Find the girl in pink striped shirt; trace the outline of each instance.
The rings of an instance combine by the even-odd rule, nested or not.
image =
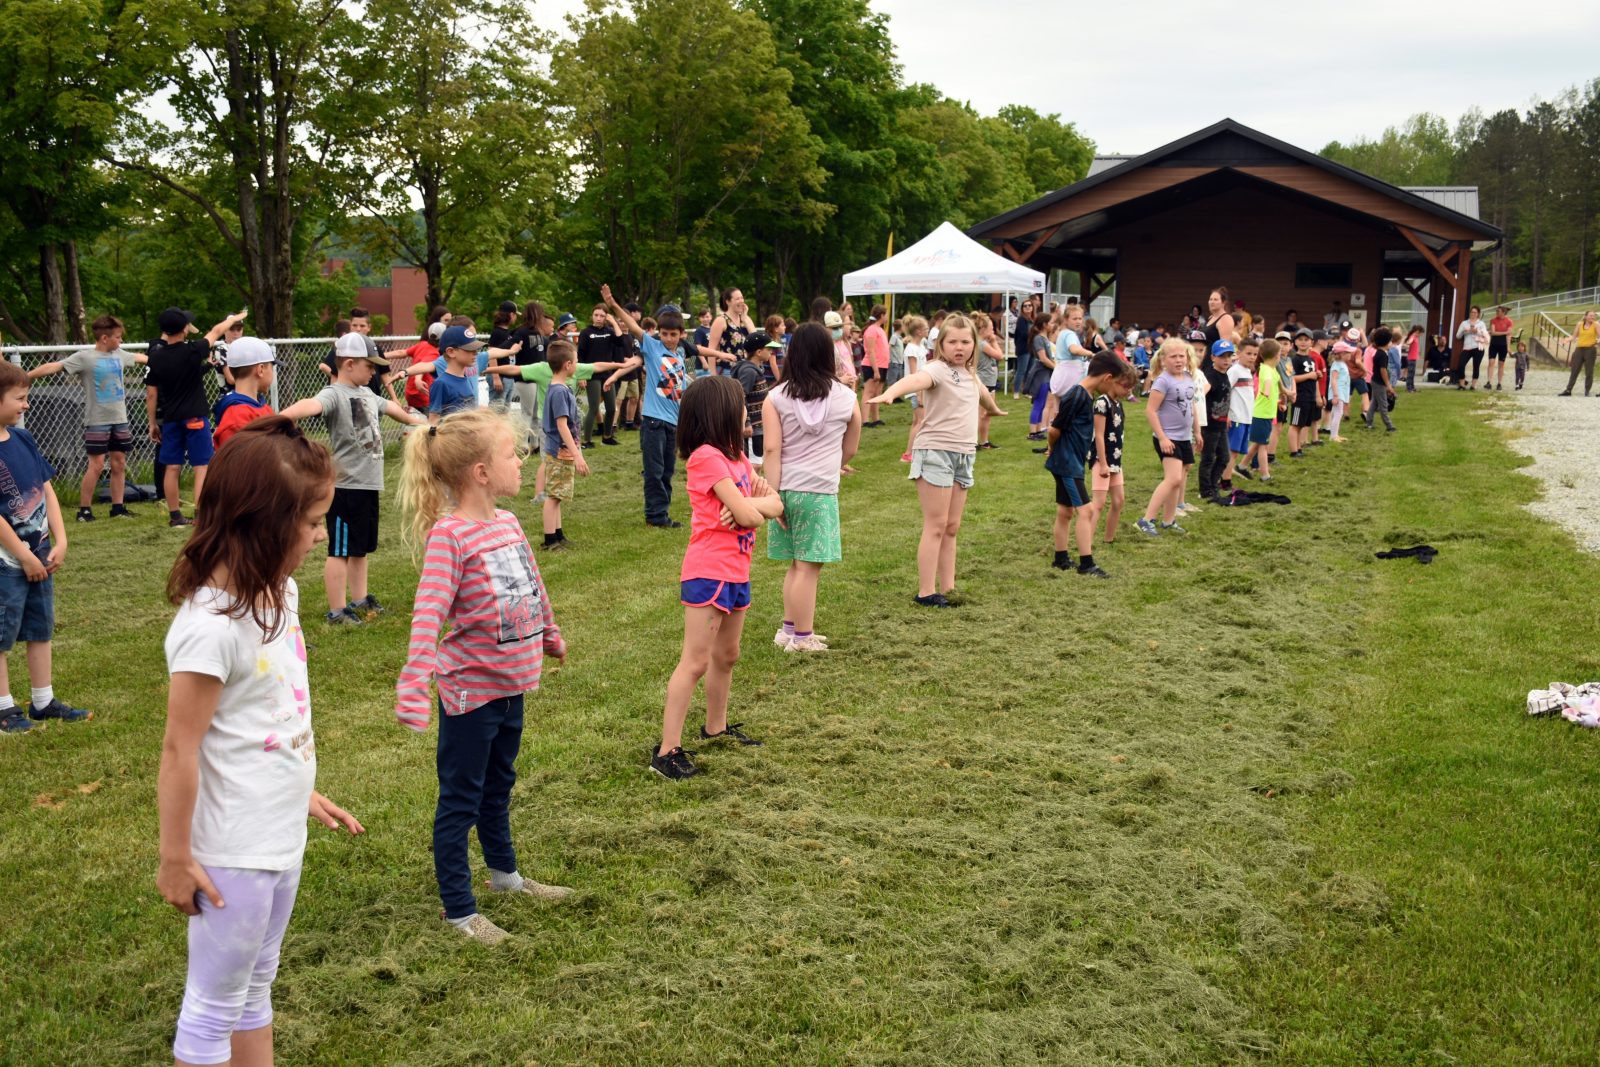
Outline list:
[[[571,891],[521,877],[510,834],[509,807],[522,731],[524,693],[538,688],[545,654],[564,660],[566,650],[527,538],[514,514],[496,508],[496,500],[519,492],[522,466],[518,435],[505,417],[486,408],[450,414],[437,425],[407,438],[399,494],[409,542],[424,546],[407,660],[398,680],[396,713],[402,724],[420,732],[427,728],[431,709],[429,682],[436,679],[440,711],[437,765],[440,788],[433,835],[434,863],[446,919],[468,937],[491,946],[507,933],[478,912],[469,874],[468,831],[476,825],[493,890],[558,901]],[[446,620],[451,632],[439,640]]]
[[[683,780],[699,772],[680,742],[690,701],[701,679],[705,679],[706,721],[700,732],[702,740],[733,740],[743,745],[760,744],[740,731],[741,724],[726,722],[732,670],[740,655],[740,639],[750,598],[750,564],[757,527],[784,514],[783,502],[764,480],[756,477],[743,449],[747,412],[743,388],[731,377],[708,376],[695,380],[682,396],[676,442],[679,456],[687,461],[687,476],[692,518],[690,539],[680,573],[680,597],[686,615],[681,657],[668,683],[660,745],[652,752],[650,769],[670,780]]]

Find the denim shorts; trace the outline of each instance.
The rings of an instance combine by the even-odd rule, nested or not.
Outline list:
[[[713,579],[689,579],[680,582],[680,598],[683,605],[690,607],[713,607],[725,614],[747,609],[751,603],[750,582],[730,582]]]
[[[166,466],[180,466],[187,460],[191,467],[208,466],[214,454],[214,444],[208,420],[202,417],[181,421],[169,421],[161,423],[158,462]]]
[[[23,568],[4,565],[0,567],[0,652],[8,651],[18,642],[49,642],[53,636],[53,576],[38,582],[28,582]]]
[[[948,488],[958,485],[964,489],[970,489],[974,483],[974,467],[975,453],[962,453],[939,449],[913,449],[909,475],[910,480],[922,479],[937,488]]]

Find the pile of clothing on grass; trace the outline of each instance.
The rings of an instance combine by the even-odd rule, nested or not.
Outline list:
[[[1570,722],[1589,728],[1600,727],[1600,682],[1593,681],[1574,686],[1563,682],[1552,682],[1547,689],[1529,691],[1527,699],[1527,713],[1531,716],[1539,716],[1559,714]]]

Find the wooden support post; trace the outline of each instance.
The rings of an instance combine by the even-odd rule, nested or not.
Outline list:
[[[1084,269],[1079,269],[1079,301],[1084,309],[1084,315],[1088,314],[1089,305],[1091,301],[1090,290],[1092,279],[1092,272]]]
[[[1458,381],[1464,350],[1462,341],[1456,336],[1460,323],[1467,318],[1471,297],[1470,285],[1472,252],[1469,244],[1460,244],[1454,276],[1454,300],[1449,319],[1449,331],[1447,335],[1452,341],[1452,378]]]
[[[1106,291],[1115,282],[1115,273],[1106,276],[1105,280],[1101,280],[1096,276],[1091,275],[1090,279],[1093,283],[1093,288],[1085,302],[1086,304],[1091,303]]]

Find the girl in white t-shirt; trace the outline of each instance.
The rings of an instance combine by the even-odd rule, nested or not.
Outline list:
[[[928,607],[951,607],[947,597],[955,585],[956,544],[968,490],[972,487],[980,409],[998,417],[1006,415],[976,376],[977,331],[971,320],[959,313],[945,317],[939,338],[923,369],[902,379],[880,397],[880,404],[914,391],[921,391],[925,415],[914,436],[909,477],[917,482],[923,522],[917,554],[919,585],[915,603]]]
[[[904,371],[900,380],[923,370],[927,355],[929,326],[928,321],[920,316],[910,316],[905,319]],[[911,392],[907,397],[912,413],[906,448],[900,459],[904,463],[911,462],[911,446],[923,419],[923,413],[917,393]],[[880,405],[885,403],[880,394],[878,401]]]
[[[300,878],[308,815],[335,829],[363,833],[360,822],[314,790],[316,760],[295,572],[313,545],[326,540],[324,521],[333,497],[334,464],[326,448],[305,438],[289,419],[272,415],[245,426],[219,451],[208,472],[206,501],[168,579],[167,596],[179,608],[164,643],[171,683],[158,784],[160,859],[157,888],[168,902],[189,917],[187,981],[173,1052],[178,1064],[263,1063],[272,1061],[271,988]]]

